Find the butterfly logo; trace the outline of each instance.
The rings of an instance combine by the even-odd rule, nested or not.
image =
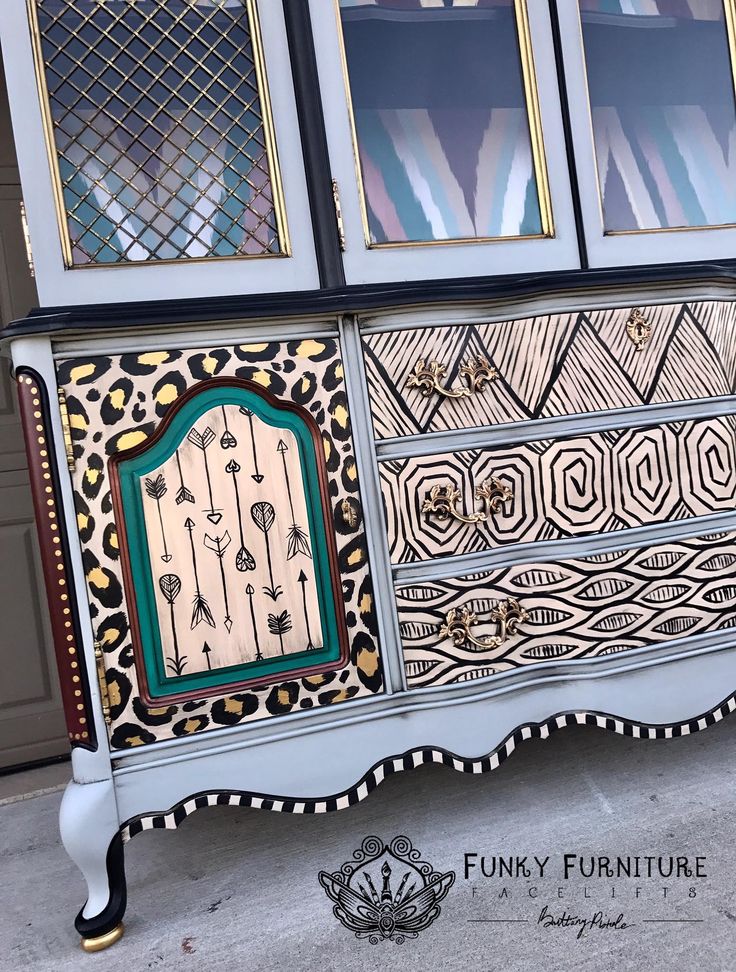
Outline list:
[[[455,872],[439,873],[429,864],[420,860],[420,855],[406,836],[398,836],[388,845],[375,836],[366,838],[351,860],[334,873],[319,872],[319,881],[329,898],[334,902],[333,915],[360,939],[367,938],[373,945],[383,940],[401,944],[407,939],[412,939],[434,922],[441,912],[440,905],[455,881]]]

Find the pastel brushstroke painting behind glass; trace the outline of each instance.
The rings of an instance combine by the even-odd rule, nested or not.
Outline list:
[[[592,119],[605,230],[611,232],[714,226],[736,223],[736,112],[728,32],[723,0],[580,0]]]
[[[340,8],[370,244],[418,242],[541,235],[542,228],[514,4],[512,0],[479,0],[461,5],[439,5],[426,0],[341,0]]]

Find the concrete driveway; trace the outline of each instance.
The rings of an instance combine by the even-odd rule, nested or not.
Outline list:
[[[662,742],[637,741],[582,726],[559,731],[549,741],[527,741],[497,772],[473,778],[434,765],[390,778],[359,806],[320,818],[216,807],[196,813],[176,832],[144,832],[126,850],[129,898],[125,938],[111,950],[87,957],[78,948],[72,920],[84,897],[82,881],[59,843],[56,819],[61,793],[53,792],[0,807],[0,878],[5,903],[0,911],[1,972],[103,969],[107,972],[242,970],[499,970],[503,972],[628,972],[734,972],[736,959],[736,720],[732,718],[692,737]],[[456,878],[433,924],[406,943],[362,941],[338,922],[317,877],[319,870],[335,871],[373,833],[386,840],[405,833],[437,871],[455,871]],[[605,876],[583,878],[578,870],[600,855],[654,857],[686,857],[693,868],[697,857],[705,877],[647,877],[641,860],[639,878]],[[497,856],[528,858],[517,877],[480,876],[480,855],[488,873]],[[535,857],[548,860],[542,878],[530,865]],[[475,865],[465,879],[465,853]],[[565,854],[573,872],[564,877]]]

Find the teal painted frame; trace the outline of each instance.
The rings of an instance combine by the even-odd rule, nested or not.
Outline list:
[[[275,680],[286,674],[303,675],[339,666],[346,652],[335,594],[339,587],[339,579],[334,576],[337,565],[329,550],[325,476],[320,475],[316,450],[321,437],[312,417],[301,408],[280,402],[267,392],[253,387],[251,383],[226,381],[195,386],[169,415],[154,439],[111,461],[113,490],[119,514],[118,526],[121,537],[121,555],[128,560],[130,586],[129,597],[131,631],[138,636],[146,694],[153,700],[185,692],[193,698],[223,686],[247,687]],[[166,673],[155,599],[155,582],[150,558],[140,483],[141,479],[167,461],[181,444],[192,426],[206,413],[223,405],[245,406],[270,426],[290,430],[296,439],[306,497],[313,561],[315,568],[323,647],[210,671],[172,676]]]

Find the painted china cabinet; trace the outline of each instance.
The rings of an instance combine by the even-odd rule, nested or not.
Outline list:
[[[63,841],[89,888],[75,925],[88,952],[118,940],[125,908],[124,844],[144,829],[176,827],[196,809],[225,804],[303,814],[343,809],[362,799],[388,774],[433,761],[470,773],[495,769],[522,740],[583,723],[646,739],[665,739],[705,728],[736,709],[736,291],[734,182],[736,6],[732,0],[78,0],[5,0],[0,33],[40,306],[2,333],[18,388],[74,771],[60,811]]]

